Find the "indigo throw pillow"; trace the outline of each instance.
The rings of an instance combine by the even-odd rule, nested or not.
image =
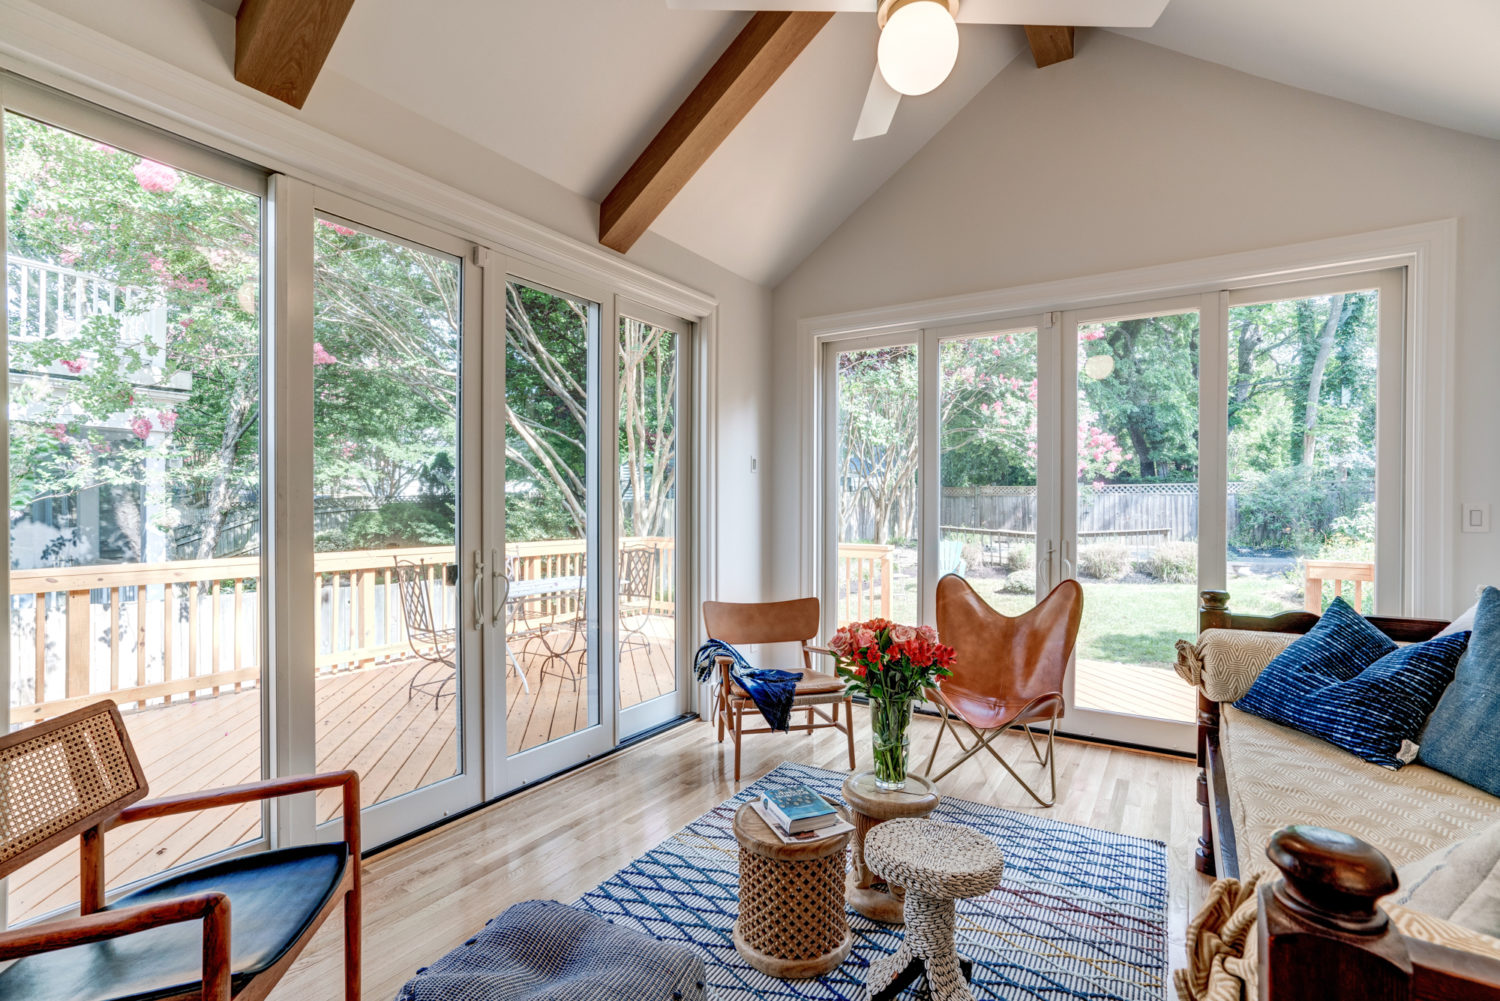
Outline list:
[[[1269,664],[1236,707],[1244,711],[1317,736],[1368,761],[1395,769],[1411,759],[1403,750],[1407,741],[1414,741],[1452,678],[1470,634],[1460,633],[1401,648],[1337,597],[1317,625]]]
[[[1422,763],[1494,795],[1500,796],[1500,589],[1486,587],[1477,606],[1468,650],[1457,668],[1454,681],[1441,698],[1423,733],[1419,759]]]

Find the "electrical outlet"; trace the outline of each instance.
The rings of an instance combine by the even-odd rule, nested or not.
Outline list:
[[[1490,505],[1464,504],[1462,508],[1462,531],[1466,533],[1486,533],[1490,531]]]

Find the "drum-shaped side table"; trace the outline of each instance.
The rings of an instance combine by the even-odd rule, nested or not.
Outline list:
[[[863,848],[866,837],[873,828],[884,821],[901,818],[925,818],[935,810],[941,799],[935,785],[926,779],[913,775],[908,776],[905,789],[893,792],[878,790],[873,772],[859,772],[844,781],[842,796],[853,812],[854,833],[852,866],[846,878],[845,894],[849,906],[862,915],[873,920],[893,924],[903,924],[903,891],[901,887],[887,882],[871,871],[865,861]]]
[[[738,808],[732,825],[740,848],[739,909],[732,936],[738,952],[755,968],[776,978],[793,979],[814,978],[837,968],[849,955],[854,940],[844,910],[845,853],[851,834],[847,833],[816,841],[788,844],[781,841],[747,803]]]

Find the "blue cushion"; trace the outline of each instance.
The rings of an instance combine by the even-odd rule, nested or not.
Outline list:
[[[1288,647],[1259,676],[1244,697],[1234,704],[1237,708],[1321,738],[1370,762],[1397,769],[1410,758],[1403,754],[1403,744],[1415,740],[1452,677],[1470,635],[1463,632],[1400,648],[1338,597],[1313,629]]]
[[[1459,663],[1452,685],[1445,692],[1431,716],[1423,735],[1419,757],[1420,762],[1494,795],[1500,796],[1500,590],[1488,586],[1481,595],[1467,652]]]

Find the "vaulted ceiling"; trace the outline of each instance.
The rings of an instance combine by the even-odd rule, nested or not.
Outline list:
[[[746,13],[668,10],[665,0],[449,0],[357,0],[323,72],[340,74],[595,201],[602,199],[747,21]],[[889,135],[856,143],[851,138],[873,67],[877,29],[870,15],[837,14],[651,226],[652,231],[758,283],[775,286],[1027,46],[1021,29],[966,24],[953,78],[930,95],[903,101]],[[1500,63],[1489,50],[1500,35],[1500,1],[1479,0],[1172,0],[1156,27],[1122,33],[1271,79],[1453,128],[1500,138]],[[1079,32],[1078,59],[1088,59],[1088,34]],[[237,0],[206,0],[229,12]]]

